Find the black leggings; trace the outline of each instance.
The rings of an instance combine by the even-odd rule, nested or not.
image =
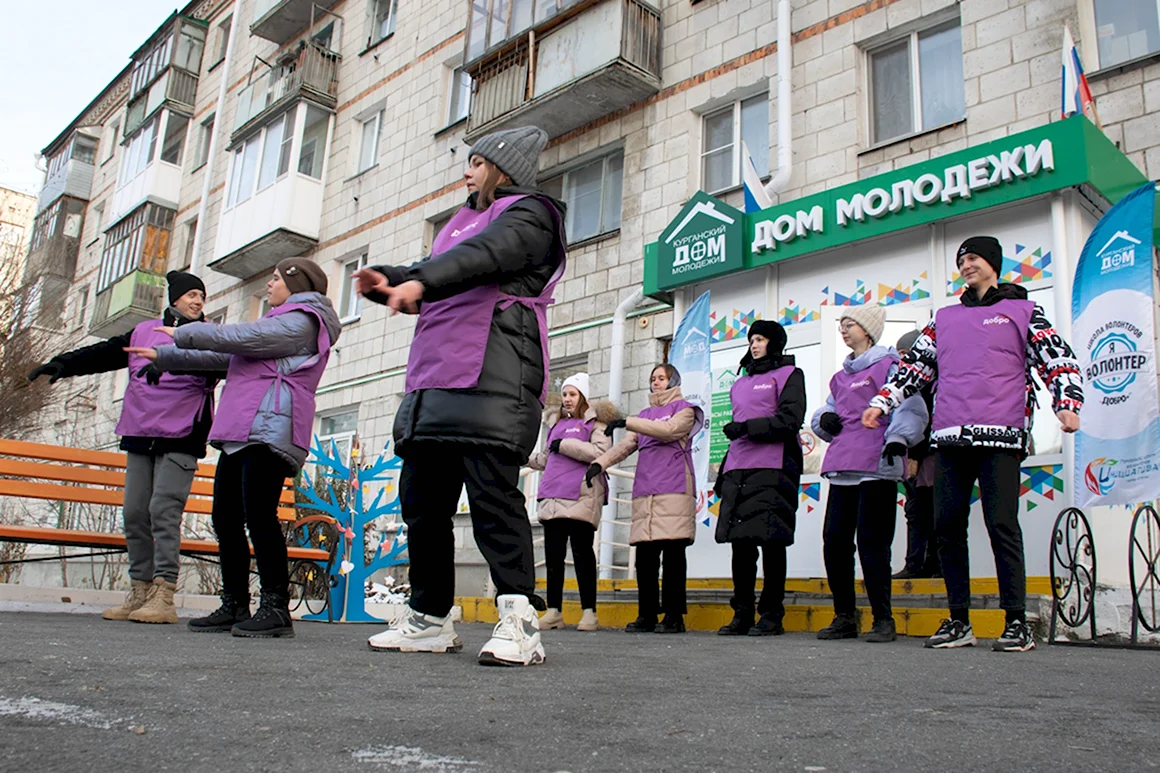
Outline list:
[[[543,526],[547,580],[547,606],[561,610],[565,575],[565,561],[567,546],[571,541],[574,566],[582,609],[596,609],[597,563],[593,545],[595,527],[589,523],[572,518],[556,518],[540,522]]]
[[[758,554],[760,549],[764,575],[763,590],[756,604],[757,611],[763,616],[767,616],[780,620],[784,617],[784,598],[787,570],[787,547],[784,543],[752,540],[740,540],[732,543],[732,575],[734,590],[730,604],[734,610],[752,616],[754,609]]]
[[[637,544],[635,563],[638,587],[638,613],[641,618],[654,618],[659,611],[679,618],[686,613],[686,583],[687,565],[685,552],[688,544],[687,540],[660,540]],[[661,600],[658,584],[662,555],[664,568],[663,595]]]

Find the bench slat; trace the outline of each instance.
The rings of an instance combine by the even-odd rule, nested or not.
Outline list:
[[[124,535],[78,530],[64,530],[47,528],[5,525],[0,525],[0,541],[18,542],[92,548],[124,548],[126,544]],[[215,541],[184,539],[181,542],[181,553],[189,555],[216,555],[219,547]],[[320,549],[293,547],[288,547],[288,555],[291,559],[327,561],[329,557],[328,552]]]
[[[126,454],[122,452],[96,451],[7,439],[0,439],[0,454],[49,461],[77,463],[124,469],[126,465]],[[197,477],[213,478],[216,468],[213,464],[199,463]]]

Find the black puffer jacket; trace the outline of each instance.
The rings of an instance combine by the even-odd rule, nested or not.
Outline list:
[[[806,413],[806,397],[804,375],[800,369],[795,369],[789,377],[781,394],[775,415],[748,421],[748,439],[760,442],[780,442],[784,444],[783,469],[732,470],[719,475],[715,489],[721,500],[715,538],[720,543],[745,540],[768,541],[791,545],[794,541],[802,464],[801,446],[798,438]],[[754,375],[795,364],[793,356],[776,356],[743,363],[748,374]]]
[[[419,442],[450,442],[480,446],[512,454],[520,464],[530,456],[538,436],[542,409],[540,398],[547,363],[543,362],[539,329],[534,311],[521,303],[494,309],[479,383],[472,389],[423,389],[406,395],[397,412],[394,426],[395,452],[405,458],[409,445]],[[395,286],[414,278],[425,286],[424,301],[443,300],[481,285],[498,284],[501,291],[514,296],[535,297],[542,292],[564,256],[566,241],[563,226],[564,204],[531,189],[498,188],[495,196],[530,195],[509,207],[477,235],[463,241],[447,251],[409,267],[375,266]],[[386,297],[370,294],[367,299],[385,304]],[[466,205],[474,206],[474,193]]]
[[[114,371],[128,367],[129,358],[124,348],[130,346],[132,331],[101,342],[57,355],[50,360],[63,366],[61,377],[73,377]],[[125,436],[120,439],[120,449],[130,453],[157,455],[168,453],[184,453],[202,459],[207,453],[206,443],[213,419],[213,414],[208,405],[187,436],[182,438],[162,438]],[[195,320],[188,319],[169,306],[163,314],[164,325],[176,327],[203,320],[204,315]],[[194,375],[206,378],[209,389],[214,389],[218,380],[225,379],[225,371],[218,372],[198,371],[182,375]],[[141,378],[135,372],[128,375],[130,379]],[[207,395],[207,404],[212,399]]]

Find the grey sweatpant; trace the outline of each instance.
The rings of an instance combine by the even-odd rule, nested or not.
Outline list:
[[[155,455],[128,453],[125,488],[124,523],[131,579],[148,582],[159,576],[169,582],[176,582],[178,578],[182,516],[197,467],[197,459],[190,454],[170,453]]]

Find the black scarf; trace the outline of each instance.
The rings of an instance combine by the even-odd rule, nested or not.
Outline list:
[[[752,357],[751,353],[747,351],[746,355],[742,359],[738,371],[738,375],[744,370],[747,375],[758,375],[769,372],[785,366],[792,366],[796,364],[794,355],[786,355],[782,353],[770,354],[758,359]]]
[[[1022,286],[1010,283],[1002,283],[987,290],[982,299],[979,298],[974,290],[968,287],[961,295],[961,304],[970,307],[977,307],[994,305],[1004,299],[1026,300],[1028,296],[1027,290]]]

